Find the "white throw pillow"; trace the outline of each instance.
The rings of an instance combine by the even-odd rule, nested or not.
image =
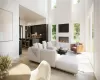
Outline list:
[[[47,48],[47,44],[46,41],[42,41],[43,47],[45,50]]]
[[[38,48],[38,44],[36,43],[34,43],[33,46],[34,48]]]
[[[47,42],[47,47],[53,47],[52,43],[51,42]]]
[[[43,49],[43,45],[39,43],[36,44],[38,44],[38,48],[41,49]]]

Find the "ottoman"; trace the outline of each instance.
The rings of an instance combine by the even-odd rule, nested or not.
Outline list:
[[[62,55],[61,56],[57,58],[55,66],[56,66],[56,68],[63,70],[67,72],[74,73],[72,74],[77,74],[78,72],[78,62],[76,56]]]

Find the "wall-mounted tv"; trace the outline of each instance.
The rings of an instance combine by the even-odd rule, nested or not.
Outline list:
[[[59,24],[58,29],[61,34],[62,31],[62,33],[66,32],[65,33],[69,32],[69,24]]]

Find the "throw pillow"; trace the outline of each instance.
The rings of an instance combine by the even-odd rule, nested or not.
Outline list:
[[[43,49],[43,45],[39,43],[36,44],[38,44],[38,48],[41,49]]]
[[[47,48],[47,44],[46,41],[42,41],[43,47],[45,50]]]
[[[34,48],[38,48],[38,44],[36,43],[34,43],[33,46]]]
[[[51,42],[47,42],[47,47],[53,47],[52,43]]]

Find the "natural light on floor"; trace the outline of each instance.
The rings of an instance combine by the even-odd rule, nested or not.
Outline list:
[[[30,70],[31,72],[30,68],[25,64],[22,63],[18,64],[18,65],[13,67],[9,70],[9,74],[12,75],[17,75],[30,74]]]
[[[89,53],[85,52],[81,53],[83,54],[77,55],[77,56],[79,64],[78,63],[79,69],[79,71],[86,72],[93,72],[93,69],[89,59],[89,55],[88,57]]]

